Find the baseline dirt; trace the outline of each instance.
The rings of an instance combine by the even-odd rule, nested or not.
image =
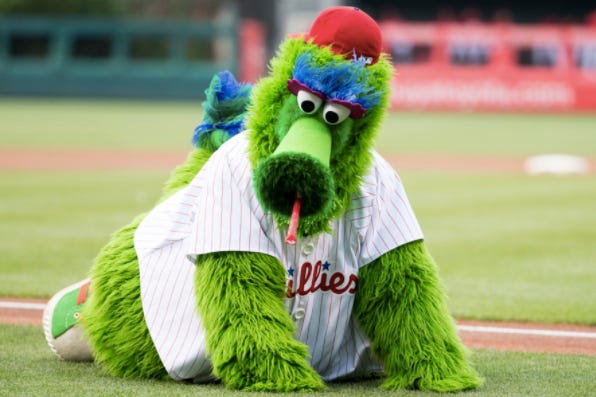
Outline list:
[[[487,349],[505,351],[515,351],[538,352],[570,354],[580,354],[596,356],[596,327],[573,325],[502,322],[490,322],[462,320],[457,322],[460,327],[460,335],[465,345],[475,349]],[[472,328],[489,328],[488,332],[471,331],[463,330],[464,326],[472,326]],[[539,333],[546,333],[550,331],[556,331],[546,335],[539,335]],[[490,332],[490,328],[495,328],[495,332]]]
[[[169,152],[163,151],[131,151],[56,149],[28,149],[26,150],[0,150],[0,170],[45,170],[49,171],[62,170],[116,170],[137,169],[141,170],[164,169],[169,170],[184,162],[187,156],[186,152],[173,151]]]
[[[37,308],[26,309],[17,307],[13,308],[0,306],[0,324],[34,325],[41,325],[43,309]],[[0,303],[32,304],[38,306],[46,305],[47,300],[35,299],[0,298]]]

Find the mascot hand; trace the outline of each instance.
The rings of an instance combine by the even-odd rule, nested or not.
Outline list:
[[[325,385],[319,375],[314,371],[305,358],[307,351],[306,346],[285,334],[265,323],[248,325],[246,329],[241,329],[227,335],[231,340],[222,340],[221,344],[228,347],[224,353],[229,352],[228,356],[216,361],[214,356],[215,372],[228,388],[250,391],[289,392],[300,392],[313,391],[325,389]]]
[[[388,390],[396,390],[411,389],[426,390],[440,392],[453,392],[472,389],[479,387],[482,383],[479,379],[477,373],[472,369],[468,367],[452,373],[442,378],[435,378],[431,375],[437,370],[434,368],[420,369],[420,373],[425,373],[428,375],[413,379],[404,375],[395,375],[388,377],[381,387]],[[433,363],[429,362],[428,365],[433,367]]]
[[[308,348],[294,338],[295,326],[284,307],[285,285],[285,270],[278,260],[268,255],[246,252],[228,252],[203,255],[197,263],[195,280],[198,308],[202,318],[215,375],[221,379],[228,388],[255,391],[270,391],[283,392],[319,390],[325,388],[324,382],[308,363]]]
[[[382,388],[391,389],[416,389],[449,392],[477,388],[482,384],[482,380],[471,367],[467,359],[467,352],[459,339],[454,321],[448,313],[436,266],[422,241],[416,241],[399,247],[363,268],[359,275],[358,293],[355,309],[361,325],[370,337],[378,356],[384,361],[385,371],[388,376]]]

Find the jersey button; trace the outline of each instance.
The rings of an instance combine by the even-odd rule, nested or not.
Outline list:
[[[303,318],[305,314],[305,309],[301,308],[299,308],[295,310],[293,314],[293,318],[296,320],[299,320]]]
[[[314,247],[312,243],[306,243],[302,248],[302,252],[303,256],[307,256],[311,254],[313,251]]]

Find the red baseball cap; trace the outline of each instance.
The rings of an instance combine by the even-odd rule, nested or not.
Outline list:
[[[370,16],[360,9],[355,7],[341,6],[329,8],[320,13],[314,21],[309,31],[305,36],[306,40],[312,40],[317,46],[331,46],[331,50],[337,54],[344,54],[347,59],[352,59],[354,55],[358,58],[364,57],[369,65],[376,63],[380,57],[382,45],[382,36],[380,28],[374,20]]]

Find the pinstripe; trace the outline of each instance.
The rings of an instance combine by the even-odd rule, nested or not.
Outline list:
[[[171,349],[178,339],[178,335],[180,331],[178,320],[180,317],[181,308],[179,303],[182,297],[179,295],[170,295],[164,290],[161,295],[161,299],[159,302],[160,311],[164,312],[164,307],[167,315],[157,317],[160,321],[156,327],[154,333],[156,339],[164,341],[164,348],[163,361],[170,362],[168,360]],[[178,286],[181,274],[178,272],[170,272],[170,277],[163,281],[167,285],[174,285]],[[164,265],[170,266],[173,263],[170,261],[164,261]],[[174,248],[179,249],[179,247]]]
[[[406,223],[406,227],[408,228],[408,234],[406,235],[402,229],[400,225],[401,222],[397,221],[393,213],[389,213],[384,221],[384,227],[390,231],[393,229],[397,231],[401,237],[402,240],[406,240],[407,236],[413,235]],[[382,206],[390,205],[395,213],[399,215],[403,222],[404,217],[401,214],[399,208],[395,206],[393,202],[387,203],[385,201],[382,197],[379,197]],[[393,233],[391,233],[392,238],[395,238]]]
[[[197,360],[196,356],[190,353],[194,351],[206,351],[206,346],[202,338],[193,337],[193,327],[201,327],[200,321],[194,321],[194,316],[184,316],[180,325],[180,330],[184,332],[181,336],[179,340],[188,341],[192,341],[195,345],[190,350],[184,345],[177,344],[177,350],[170,353],[176,355],[169,361],[175,363],[183,362],[185,365],[181,367],[179,375],[181,379],[189,378],[192,374],[193,368],[201,364]],[[185,312],[195,312],[195,305],[194,294],[187,294],[185,297],[186,299],[183,305]],[[185,283],[189,289],[192,289],[193,279],[186,279]]]
[[[333,369],[333,363],[335,356],[336,352],[338,348],[336,341],[341,340],[336,337],[338,332],[343,332],[346,328],[339,329],[340,325],[338,322],[327,321],[327,328],[326,335],[331,341],[329,353],[326,355],[329,359],[325,369],[321,369],[322,374],[326,378],[332,378],[329,374]],[[332,308],[339,308],[340,311],[343,308],[342,303],[343,299],[343,295],[338,297],[334,295],[330,295],[327,299],[328,303],[333,303],[337,299],[339,299],[339,303],[335,304],[329,304],[329,320],[333,318],[331,313]],[[329,331],[332,327],[333,332]],[[342,315],[340,319],[343,317]]]
[[[165,273],[166,275],[164,279],[161,279],[164,284],[168,285],[172,276],[173,272],[171,271],[166,271],[170,268],[166,265],[170,264],[169,258],[172,250],[172,244],[163,249],[165,256],[163,260],[163,264],[159,264],[165,269],[166,269]],[[160,308],[164,307],[168,307],[168,302],[163,302],[166,300],[172,297],[172,296],[168,294],[166,290],[162,290],[159,294],[156,295],[157,299],[155,305]],[[166,319],[160,319],[159,325],[155,333],[159,336],[163,327],[164,323],[166,323]]]
[[[164,300],[159,304],[173,309],[169,313],[171,317],[163,320],[156,332],[156,338],[167,340],[167,348],[165,349],[164,360],[170,361],[168,359],[171,353],[175,341],[179,339],[180,328],[179,324],[175,324],[175,319],[179,319],[179,312],[183,309],[180,304],[180,303],[183,298],[181,295],[169,295],[171,296],[166,296]],[[173,274],[173,272],[168,272],[174,275],[171,282],[174,285],[178,285],[186,281],[181,276],[180,272]],[[180,246],[172,247],[172,249],[180,250]],[[171,265],[170,256],[167,261],[167,265]]]
[[[300,239],[294,247],[283,243],[285,231],[278,228],[270,214],[264,212],[259,205],[253,189],[251,167],[247,154],[247,139],[243,133],[222,145],[189,185],[151,211],[139,227],[135,236],[135,246],[139,259],[142,301],[148,328],[165,367],[174,379],[206,380],[210,377],[211,366],[207,356],[204,331],[201,320],[196,311],[194,295],[194,263],[199,255],[220,251],[260,252],[278,258],[285,268],[288,286],[292,288],[286,301],[286,308],[296,323],[295,337],[309,347],[311,365],[327,380],[341,378],[363,371],[380,369],[380,364],[372,355],[369,341],[351,315],[358,270],[385,253],[407,242],[423,237],[399,179],[388,163],[374,152],[372,169],[363,179],[360,190],[352,195],[348,210],[330,224],[334,234],[324,234]]]
[[[157,331],[157,335],[165,340],[167,340],[168,348],[164,349],[164,361],[172,362],[176,362],[176,358],[183,347],[176,343],[176,341],[180,340],[180,334],[186,330],[188,333],[189,319],[182,315],[186,309],[188,311],[188,302],[191,297],[186,295],[180,295],[176,296],[172,296],[168,305],[169,308],[175,308],[171,312],[171,317],[169,320],[168,329],[164,334]],[[183,272],[178,272],[174,281],[173,284],[177,286],[179,285],[183,289],[188,290],[192,289],[192,279],[186,278]],[[178,247],[180,250],[182,247]]]
[[[167,268],[163,266],[160,266],[163,250],[159,250],[157,253],[157,257],[153,265],[154,269],[159,269],[159,276],[155,277],[155,276],[148,280],[149,282],[154,283],[154,280],[161,280],[163,275],[167,270]],[[160,306],[155,304],[155,300],[158,294],[150,294],[148,301],[148,307],[154,314]],[[139,257],[139,263],[141,260]],[[151,291],[146,291],[149,292]]]
[[[398,196],[400,205],[394,201],[390,201],[388,204],[384,202],[384,205],[389,205],[393,208],[393,213],[400,218],[401,222],[396,222],[392,215],[390,216],[393,221],[395,226],[399,231],[403,238],[405,238],[405,230],[402,230],[401,225],[403,224],[407,230],[407,235],[410,236],[413,234],[411,227],[409,224],[409,219],[411,216],[411,214],[404,215],[402,208],[406,207],[401,195]],[[382,201],[384,201],[383,195],[378,197]],[[382,184],[383,188],[385,186]]]
[[[322,366],[317,370],[324,376],[330,364],[330,361],[332,357],[335,340],[335,333],[333,333],[333,338],[334,339],[330,340],[329,330],[329,326],[332,320],[332,310],[333,306],[329,304],[329,299],[333,300],[333,297],[329,298],[328,296],[327,300],[323,300],[323,303],[326,303],[327,315],[326,321],[324,322],[324,326],[319,327],[324,330],[323,334],[322,343],[319,351],[317,352],[324,358],[328,358],[327,364]]]

